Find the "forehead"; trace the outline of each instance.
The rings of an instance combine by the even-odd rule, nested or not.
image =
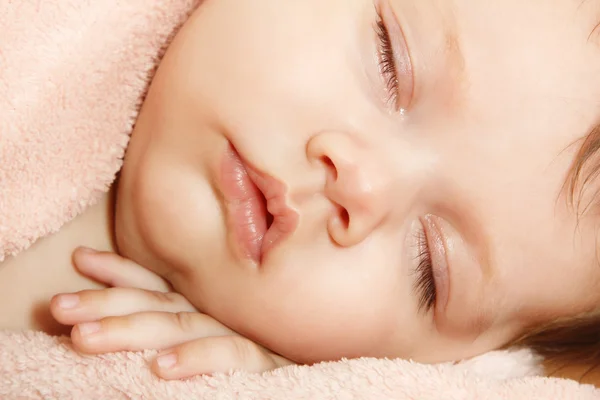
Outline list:
[[[539,235],[536,239],[522,238],[531,257],[529,261],[532,266],[547,254],[553,254],[545,261],[546,270],[529,269],[527,273],[533,282],[544,274],[548,277],[548,287],[574,286],[573,293],[578,292],[575,287],[588,279],[590,270],[580,269],[578,279],[568,275],[566,267],[574,263],[588,265],[595,257],[593,250],[595,228],[586,223],[575,229],[576,217],[570,213],[560,214],[556,205],[557,196],[583,137],[600,121],[600,49],[594,31],[600,17],[600,2],[596,0],[548,0],[502,1],[482,2],[456,0],[459,34],[462,38],[470,83],[471,104],[486,120],[496,136],[498,142],[510,137],[512,172],[512,180],[522,179],[519,193],[538,210],[522,210],[519,225]],[[539,226],[557,231],[545,237]],[[476,18],[476,13],[486,16],[483,20]],[[532,177],[526,185],[526,174]],[[564,226],[558,221],[564,217]],[[550,242],[556,248],[550,251]],[[494,151],[487,155],[493,159]],[[531,286],[522,289],[531,291]]]
[[[581,138],[590,128],[590,120],[595,120],[600,111],[600,51],[598,44],[598,21],[600,17],[600,0],[511,0],[484,2],[468,0],[454,0],[452,12],[456,21],[457,34],[464,56],[468,81],[466,90],[470,90],[472,99],[485,98],[505,103],[521,103],[519,115],[525,112],[530,120],[545,114],[552,114],[554,127],[568,129],[567,121],[578,120],[578,132],[570,132]],[[566,125],[556,125],[557,119],[562,119]]]

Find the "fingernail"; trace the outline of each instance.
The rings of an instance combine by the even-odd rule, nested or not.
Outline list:
[[[162,355],[157,358],[157,363],[160,369],[168,369],[173,367],[177,362],[177,356],[175,353],[172,353],[168,354]]]
[[[97,253],[97,251],[91,248],[87,247],[79,247],[77,250],[83,253],[89,254],[93,254]]]
[[[80,301],[78,295],[74,294],[65,294],[59,296],[57,302],[59,307],[63,309],[72,309],[78,306]]]
[[[98,322],[91,322],[87,323],[83,323],[78,325],[78,329],[81,335],[84,336],[95,334],[101,330],[101,324]]]

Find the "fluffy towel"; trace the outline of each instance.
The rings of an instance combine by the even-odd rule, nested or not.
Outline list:
[[[490,354],[467,364],[427,366],[404,361],[375,360],[367,359],[323,364],[311,367],[290,367],[259,375],[239,373],[196,378],[186,381],[166,382],[153,377],[148,368],[148,360],[155,354],[151,352],[140,354],[126,353],[95,357],[82,357],[71,351],[67,340],[53,338],[40,334],[0,334],[0,398],[5,400],[20,399],[152,399],[156,400],[191,399],[356,399],[439,400],[477,399],[496,400],[573,399],[586,400],[600,399],[600,391],[586,385],[580,385],[573,381],[532,377],[507,379],[507,376],[528,375],[531,371],[519,366],[531,364],[531,355],[526,351],[514,353],[499,352]]]
[[[0,258],[21,252],[38,238],[55,231],[95,201],[114,180],[140,103],[157,60],[172,34],[200,0],[0,0]],[[494,399],[600,399],[600,391],[571,381],[533,377],[538,361],[528,353],[494,352],[467,363],[426,366],[403,361],[373,360],[346,361],[309,367],[292,367],[261,375],[237,373],[177,382],[162,382],[151,375],[147,362],[153,352],[116,354],[97,357],[83,357],[72,351],[68,340],[30,332],[18,333],[0,332],[0,399],[169,399],[204,398],[321,399],[328,398],[463,399],[479,398]]]
[[[96,201],[114,180],[141,100],[158,57],[171,35],[200,0],[0,0],[0,261],[25,249],[37,239],[55,231]]]

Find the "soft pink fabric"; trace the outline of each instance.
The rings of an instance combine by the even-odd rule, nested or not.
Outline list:
[[[55,231],[95,201],[112,183],[118,170],[139,105],[157,60],[172,34],[200,0],[0,0],[0,259],[24,250],[37,239]],[[154,353],[130,353],[93,357],[81,356],[70,350],[68,338],[52,338],[43,334],[0,332],[0,399],[195,399],[199,398],[324,399],[330,398],[415,399],[600,399],[600,391],[573,382],[529,376],[537,369],[537,361],[528,353],[492,353],[459,365],[425,366],[404,361],[370,360],[345,361],[309,367],[292,367],[261,375],[238,374],[201,377],[186,382],[164,382],[152,376],[147,363]]]
[[[586,385],[580,385],[573,381],[535,377],[517,377],[528,375],[531,371],[520,366],[531,364],[531,356],[526,352],[510,353],[504,352],[492,353],[470,364],[460,365],[445,364],[434,366],[415,364],[411,362],[367,359],[324,364],[311,367],[290,367],[259,375],[240,373],[197,378],[186,381],[161,381],[151,374],[147,364],[155,353],[125,353],[94,357],[83,357],[71,351],[68,340],[53,338],[37,333],[18,334],[0,333],[0,398],[4,400],[15,399],[150,399],[158,400],[191,399],[357,399],[439,400],[476,399],[498,400],[571,399],[588,400],[600,398],[600,391]]]
[[[113,181],[118,170],[138,108],[159,54],[170,36],[200,0],[0,0],[0,261],[25,249],[37,239],[55,231],[97,200]]]

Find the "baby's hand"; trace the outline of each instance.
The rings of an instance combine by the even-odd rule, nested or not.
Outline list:
[[[179,379],[201,374],[239,370],[251,372],[263,372],[292,363],[232,331],[212,318],[199,312],[180,294],[170,291],[170,287],[163,279],[146,269],[113,253],[103,253],[80,249],[74,253],[74,262],[79,271],[96,280],[114,287],[102,290],[88,290],[72,294],[56,295],[51,302],[51,311],[56,320],[65,325],[74,325],[71,335],[74,346],[80,351],[91,354],[152,349],[162,350],[152,364],[153,371],[160,377],[166,379]]]

